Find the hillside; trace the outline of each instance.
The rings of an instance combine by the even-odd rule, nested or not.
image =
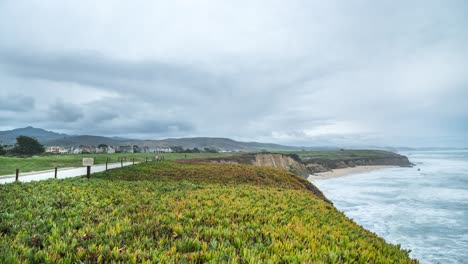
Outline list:
[[[334,208],[315,186],[301,178],[283,170],[245,165],[230,165],[208,164],[198,165],[169,162],[153,162],[114,170],[94,175],[90,180],[80,178],[0,185],[0,263],[75,262],[108,263],[113,262],[140,263],[169,262],[256,263],[265,261],[289,263],[299,262],[332,263],[406,263],[415,262],[408,257],[408,252],[388,243],[356,224]]]
[[[15,143],[17,136],[24,135],[36,138],[40,141],[43,142],[62,139],[69,136],[69,135],[57,133],[38,128],[31,127],[20,128],[11,130],[4,131],[0,131],[0,144],[11,144]]]
[[[87,135],[82,135],[78,136],[69,136],[64,138],[52,140],[40,141],[44,144],[50,146],[63,146],[67,147],[84,145],[87,146],[98,146],[99,144],[103,144],[115,146],[127,145],[124,141],[112,139],[107,137]]]
[[[83,145],[95,145],[104,144],[118,146],[133,145],[153,147],[171,147],[178,146],[191,149],[196,148],[202,149],[207,148],[223,150],[248,151],[273,150],[291,150],[296,148],[288,146],[267,143],[249,142],[241,142],[226,138],[194,137],[196,138],[174,138],[158,140],[130,140],[118,139],[120,140],[105,137],[91,136],[75,136],[54,140],[43,142],[48,145],[72,146]]]
[[[131,146],[136,145],[141,147],[145,146],[152,147],[171,147],[178,146],[191,149],[196,148],[202,149],[207,148],[231,151],[252,151],[273,150],[277,151],[282,150],[295,150],[299,148],[277,144],[253,142],[245,142],[237,141],[227,138],[198,137],[188,138],[172,138],[157,140],[140,140],[117,137],[109,137],[89,135],[70,135],[57,133],[38,128],[27,127],[6,131],[0,131],[0,144],[13,144],[19,135],[23,135],[33,137],[37,139],[43,144],[49,146],[63,146],[67,147],[83,145],[94,146],[101,144],[116,146]]]
[[[181,146],[184,148],[191,148],[189,149],[197,148],[201,149],[205,148],[220,149],[224,150],[249,151],[272,150],[288,150],[297,149],[294,147],[281,145],[268,143],[248,142],[243,142],[237,141],[227,138],[196,137],[192,138],[173,138],[161,140],[127,141],[122,143],[130,145],[132,144],[152,146],[168,146],[166,147],[175,146]]]

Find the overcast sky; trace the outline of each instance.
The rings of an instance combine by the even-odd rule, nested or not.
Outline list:
[[[170,137],[211,136],[309,146],[325,145],[436,146],[468,147],[468,0],[361,1],[306,0],[160,1],[90,1],[0,0],[0,130],[31,126],[73,134],[88,134],[156,139]]]

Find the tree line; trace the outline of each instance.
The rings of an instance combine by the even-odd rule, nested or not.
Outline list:
[[[215,149],[207,148],[200,149],[198,148],[188,149],[190,148],[184,149],[183,147],[179,146],[174,146],[176,147],[170,147],[173,152],[178,153],[200,153],[204,152],[209,153],[217,153],[219,152]]]

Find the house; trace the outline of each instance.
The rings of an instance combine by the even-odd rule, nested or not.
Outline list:
[[[107,147],[97,147],[96,149],[95,147],[95,152],[96,154],[105,153],[107,151]]]
[[[122,153],[134,153],[134,148],[131,146],[120,146],[119,148],[119,152]]]
[[[64,152],[66,152],[65,148],[61,146],[47,146],[45,152],[48,153],[53,153],[58,154]]]
[[[66,154],[70,153],[70,150],[65,148],[64,149],[59,151],[59,154]]]
[[[170,148],[160,147],[155,150],[159,153],[171,153],[174,151]]]
[[[107,151],[108,154],[112,154],[116,153],[116,151],[114,147],[110,146],[108,146]]]
[[[91,146],[80,146],[80,147],[82,151],[82,153],[95,153],[95,148]]]
[[[82,149],[80,148],[72,148],[70,152],[73,154],[81,154],[82,153]]]
[[[143,148],[138,147],[140,146],[134,145],[133,148],[133,152],[136,153],[142,153],[143,152]]]

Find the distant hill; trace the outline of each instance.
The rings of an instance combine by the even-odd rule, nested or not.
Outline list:
[[[117,137],[108,137],[88,135],[81,135],[75,136],[57,133],[39,128],[29,127],[5,131],[0,131],[0,141],[3,144],[13,144],[17,136],[22,135],[33,137],[37,139],[43,144],[49,146],[63,146],[67,147],[83,145],[95,146],[102,144],[117,146],[132,145],[155,147],[168,147],[179,146],[185,148],[200,148],[198,149],[208,148],[231,151],[257,151],[266,150],[270,151],[277,150],[294,150],[299,148],[294,147],[268,143],[250,142],[241,142],[226,138],[197,137],[191,138],[171,138],[160,140],[140,140]]]
[[[198,149],[209,148],[221,150],[238,151],[285,150],[297,149],[294,147],[268,143],[248,142],[241,142],[226,138],[211,138],[207,137],[185,138],[177,138],[179,139],[172,138],[160,140],[129,140],[121,139],[117,140],[112,138],[95,136],[73,136],[45,142],[43,143],[47,145],[72,146],[81,145],[95,145],[104,144],[117,146],[132,145],[155,147],[168,147],[179,146],[187,149],[200,148]]]
[[[70,136],[63,138],[51,140],[44,141],[40,143],[50,146],[63,146],[67,147],[83,145],[88,146],[98,146],[99,144],[103,144],[115,146],[126,145],[121,143],[123,142],[121,141],[106,137],[87,135],[81,135],[79,136]]]
[[[0,142],[3,144],[11,144],[15,143],[18,136],[23,135],[35,138],[41,142],[43,142],[62,139],[71,136],[67,135],[45,130],[40,128],[36,128],[29,126],[28,127],[15,129],[6,131],[0,131]]]

